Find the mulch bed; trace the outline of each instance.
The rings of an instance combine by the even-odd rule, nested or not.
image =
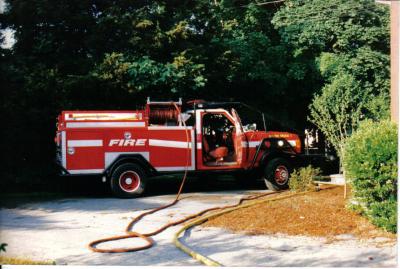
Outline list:
[[[290,235],[300,235],[324,237],[332,237],[343,234],[350,234],[363,239],[369,239],[379,237],[383,237],[395,239],[395,235],[384,231],[375,227],[365,218],[345,208],[347,202],[343,196],[343,187],[335,187],[282,200],[264,203],[231,212],[227,214],[212,219],[204,224],[205,226],[220,227],[236,232],[240,232],[248,234],[271,234],[280,233]]]

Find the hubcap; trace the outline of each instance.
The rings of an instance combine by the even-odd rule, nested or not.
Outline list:
[[[140,183],[140,177],[136,172],[132,171],[127,171],[123,173],[122,173],[119,178],[119,184],[122,190],[126,192],[134,192],[139,187]]]
[[[274,176],[275,176],[275,180],[277,184],[282,185],[286,184],[287,180],[288,182],[289,174],[288,170],[285,166],[281,165],[276,168]]]

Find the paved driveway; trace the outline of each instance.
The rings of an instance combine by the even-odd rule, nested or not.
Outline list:
[[[177,249],[172,242],[172,237],[179,227],[173,227],[154,237],[156,244],[153,248],[133,253],[109,254],[93,253],[86,247],[90,241],[114,235],[121,235],[130,219],[144,211],[168,203],[174,199],[173,190],[177,184],[172,182],[173,187],[164,191],[157,191],[146,197],[126,200],[105,197],[97,198],[68,198],[22,203],[15,206],[4,205],[0,212],[0,241],[8,243],[6,255],[25,257],[37,260],[55,260],[57,264],[84,265],[111,265],[196,266],[202,265]],[[396,250],[395,246],[376,247],[376,242],[367,242],[361,243],[351,238],[332,244],[326,244],[324,239],[315,239],[304,237],[286,237],[281,235],[267,236],[249,236],[234,234],[215,228],[197,227],[188,231],[184,236],[183,241],[201,253],[209,256],[224,265],[231,266],[375,266],[383,267],[395,265]],[[266,192],[260,188],[241,190],[229,181],[214,184],[216,191],[204,190],[204,184],[188,183],[187,191],[182,195],[187,198],[172,207],[145,218],[133,228],[141,233],[151,231],[168,222],[211,207],[236,203],[242,196],[257,192]],[[129,239],[116,242],[103,244],[102,247],[130,247],[142,244],[139,239]]]

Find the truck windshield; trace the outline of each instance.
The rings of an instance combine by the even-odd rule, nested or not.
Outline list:
[[[264,130],[264,120],[261,112],[249,106],[242,103],[241,102],[242,105],[235,107],[236,118],[237,117],[238,119],[240,114],[240,122],[243,127],[244,131],[252,129],[263,130]]]

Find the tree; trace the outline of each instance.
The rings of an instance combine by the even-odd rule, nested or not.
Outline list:
[[[304,58],[312,59],[314,65],[321,75],[323,86],[315,95],[310,106],[310,115],[309,120],[322,130],[327,139],[335,148],[341,159],[343,155],[343,149],[346,139],[358,126],[359,120],[369,118],[377,120],[387,118],[389,114],[389,41],[388,25],[389,17],[387,8],[378,5],[372,0],[347,1],[343,0],[307,0],[305,1],[287,1],[284,7],[276,13],[273,22],[279,31],[283,40],[289,44],[292,49],[294,59],[304,63]]]
[[[348,59],[358,59],[353,65],[351,75],[357,80],[366,80],[360,87],[369,87],[374,95],[378,96],[376,89],[381,89],[382,95],[368,106],[368,113],[382,117],[387,95],[387,71],[384,67],[388,60],[387,12],[366,0],[354,3],[330,0],[328,5],[340,5],[339,9],[325,10],[326,0],[289,1],[281,8],[272,5],[262,6],[253,1],[212,1],[208,0],[190,1],[177,0],[131,1],[125,0],[113,1],[83,0],[7,1],[6,11],[0,15],[0,29],[12,28],[15,32],[16,43],[11,50],[1,50],[0,81],[4,89],[1,115],[7,124],[7,132],[2,132],[3,149],[10,155],[1,172],[4,184],[7,180],[26,182],[54,178],[54,171],[48,167],[54,156],[53,138],[55,129],[55,118],[62,109],[130,109],[142,104],[147,96],[154,96],[158,99],[195,99],[244,101],[269,114],[268,128],[272,128],[273,120],[293,129],[301,129],[306,125],[308,108],[314,93],[331,80],[322,76],[318,62],[322,52],[349,55]],[[333,16],[323,22],[307,15],[314,7],[319,13]],[[348,7],[352,20],[347,17]]]
[[[342,159],[344,149],[344,145],[347,138],[357,126],[362,117],[362,113],[366,96],[360,89],[360,86],[357,80],[349,74],[340,74],[332,79],[331,83],[327,85],[322,89],[321,94],[315,96],[310,106],[310,119],[326,136],[327,140],[333,145],[340,159]]]
[[[270,21],[276,9],[265,9],[248,1],[240,2],[203,0],[199,1],[130,1],[124,0],[107,2],[94,0],[72,1],[34,1],[7,1],[6,11],[0,15],[1,29],[12,28],[15,32],[16,43],[12,49],[1,52],[2,88],[6,89],[1,106],[1,115],[7,124],[7,132],[2,132],[3,149],[9,153],[2,172],[2,186],[14,186],[10,182],[22,182],[28,187],[35,182],[39,183],[46,179],[53,180],[55,170],[50,168],[54,158],[54,145],[55,119],[60,110],[75,109],[133,109],[137,105],[142,105],[148,95],[158,99],[197,98],[212,100],[243,100],[269,113],[274,117],[291,126],[289,119],[300,126],[306,119],[299,113],[292,113],[296,108],[306,110],[293,92],[298,90],[297,85],[285,77],[285,48],[280,43],[279,36]],[[280,99],[285,99],[283,106]]]

